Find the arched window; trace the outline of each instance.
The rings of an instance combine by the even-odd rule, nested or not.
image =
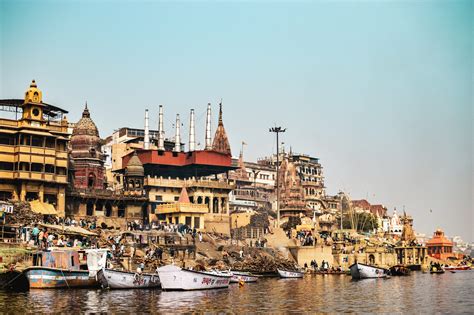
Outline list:
[[[94,188],[96,180],[96,177],[94,173],[89,173],[88,178],[88,183],[87,187],[90,188]]]

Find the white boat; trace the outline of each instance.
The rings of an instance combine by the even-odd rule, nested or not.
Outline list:
[[[150,288],[155,288],[160,286],[160,280],[158,274],[148,274],[144,273],[140,274],[132,272],[122,271],[110,269],[103,268],[98,272],[97,276],[99,282],[103,288],[118,289],[127,289]]]
[[[277,269],[278,272],[281,278],[303,278],[304,274],[304,272],[296,271],[291,271],[279,269]]]
[[[371,266],[359,263],[355,263],[349,267],[350,269],[351,275],[353,279],[379,278],[383,278],[388,276],[390,272],[386,269],[379,267]]]
[[[232,274],[214,271],[198,271],[186,269],[183,269],[174,265],[167,265],[157,269],[161,284],[162,290],[166,291],[169,290],[198,290],[209,289],[228,288]]]
[[[257,282],[258,278],[259,277],[248,272],[235,271],[231,271],[232,275],[230,282],[233,283],[238,283],[242,281],[246,283]]]

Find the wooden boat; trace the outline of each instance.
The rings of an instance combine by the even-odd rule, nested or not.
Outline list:
[[[89,287],[96,286],[98,281],[93,277],[89,277],[89,271],[85,270],[71,270],[59,268],[55,268],[36,266],[26,268],[23,272],[28,279],[30,288],[68,288]]]
[[[150,288],[156,288],[160,286],[159,276],[156,274],[148,274],[144,273],[140,274],[132,272],[122,271],[110,269],[103,268],[98,272],[97,277],[100,284],[103,288],[118,289],[127,289]]]
[[[467,266],[448,266],[443,268],[445,269],[443,270],[448,271],[470,271],[471,269],[471,267]]]
[[[54,249],[50,251],[44,251],[38,252],[33,255],[33,266],[26,268],[23,272],[27,279],[29,284],[29,288],[68,288],[91,287],[98,286],[96,275],[97,269],[101,267],[105,260],[106,251],[102,250],[92,250],[82,251],[67,249]],[[85,260],[88,252],[89,256],[86,263],[81,263],[79,255],[82,255]]]
[[[0,273],[0,289],[4,289],[12,291],[25,291],[29,289],[29,282],[25,275],[20,271],[14,270],[9,270],[9,271],[2,273]]]
[[[314,274],[327,275],[347,275],[348,273],[347,271],[339,270],[328,270],[322,271],[316,270],[318,271],[313,271]]]
[[[231,271],[232,275],[230,282],[233,283],[239,283],[242,281],[246,283],[250,283],[257,282],[258,278],[258,276],[248,272],[236,271]]]
[[[277,269],[278,272],[280,277],[283,278],[303,278],[304,274],[304,272],[296,271],[291,271],[287,270]]]
[[[351,272],[351,275],[353,279],[357,279],[378,278],[384,278],[388,276],[389,274],[389,270],[379,267],[372,266],[359,263],[355,263],[349,267]]]
[[[199,271],[181,268],[174,265],[167,265],[156,269],[161,283],[162,290],[166,291],[175,290],[200,290],[211,289],[228,288],[232,275],[231,273],[227,273],[215,271]]]
[[[409,268],[402,265],[396,265],[389,268],[390,274],[390,275],[395,276],[407,276],[411,274],[411,270]]]

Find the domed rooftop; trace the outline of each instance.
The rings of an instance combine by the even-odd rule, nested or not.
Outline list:
[[[102,141],[100,139],[98,130],[94,122],[90,117],[90,113],[87,107],[87,102],[81,118],[75,126],[73,130],[70,142],[71,150],[71,154],[73,158],[93,158],[102,160],[103,156],[101,152]]]
[[[129,160],[127,165],[125,169],[125,175],[128,176],[144,176],[144,167],[136,153],[135,151],[131,159]]]
[[[39,104],[42,103],[42,94],[41,90],[38,89],[35,80],[32,80],[32,84],[31,82],[29,89],[25,92],[25,98],[24,102],[25,104],[30,103],[35,103]]]
[[[72,135],[87,135],[99,137],[99,135],[98,128],[90,117],[90,113],[87,106],[86,102],[85,108],[83,112],[82,117],[77,123],[74,128]]]

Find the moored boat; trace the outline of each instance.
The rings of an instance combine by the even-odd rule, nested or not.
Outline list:
[[[103,288],[118,289],[125,289],[148,288],[156,288],[160,286],[159,276],[156,274],[150,274],[144,273],[140,274],[132,272],[123,271],[103,268],[99,271],[97,275],[99,283]]]
[[[280,277],[283,278],[303,278],[304,274],[304,272],[296,271],[285,270],[281,269],[277,269],[278,272]]]
[[[233,283],[240,283],[241,281],[247,283],[257,282],[258,278],[258,276],[248,272],[236,271],[231,271],[232,275],[230,282]]]
[[[411,274],[411,270],[407,267],[402,265],[396,265],[389,268],[390,274],[390,275],[395,276],[407,276]]]
[[[357,279],[378,278],[384,278],[388,276],[390,272],[386,269],[379,267],[372,266],[359,263],[355,263],[349,267],[351,272],[351,275],[353,279]]]
[[[471,269],[471,267],[464,265],[462,266],[448,266],[444,267],[444,270],[447,271],[470,271]]]
[[[167,265],[156,269],[161,283],[162,290],[166,291],[171,290],[200,290],[211,289],[228,288],[232,274],[213,271],[200,271],[180,268],[174,265]]]
[[[54,268],[37,266],[33,266],[25,269],[23,272],[28,280],[30,288],[68,288],[89,287],[96,286],[97,282],[95,278],[89,276],[89,271],[85,270],[71,270],[59,268]]]
[[[48,251],[42,251],[38,252],[33,255],[33,266],[28,267],[22,272],[28,280],[29,288],[69,288],[90,287],[99,286],[96,277],[96,273],[102,266],[105,261],[106,251],[98,249],[93,249],[85,251],[81,250],[61,249],[55,249]],[[82,254],[83,262],[79,258]],[[87,264],[83,261],[87,259]]]

